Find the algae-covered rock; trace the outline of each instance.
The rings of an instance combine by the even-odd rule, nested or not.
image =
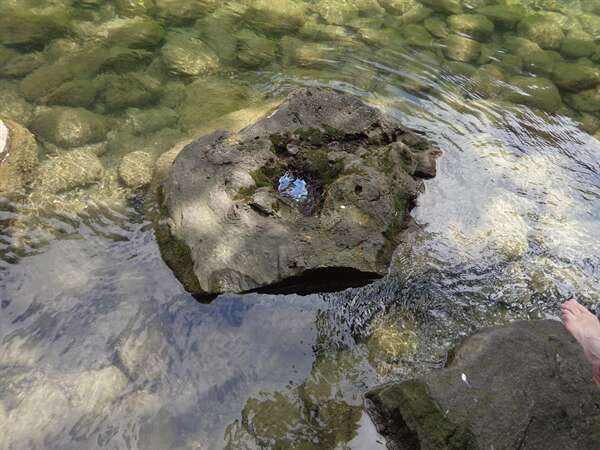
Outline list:
[[[28,125],[33,115],[33,107],[20,94],[18,90],[18,84],[9,83],[8,86],[0,86],[0,117],[11,120],[24,125]]]
[[[41,164],[36,178],[35,189],[40,192],[55,194],[72,190],[76,188],[84,187],[100,180],[104,172],[103,166],[100,160],[93,152],[84,150],[72,150],[50,158]]]
[[[4,194],[17,193],[33,180],[38,163],[38,153],[37,144],[32,134],[25,128],[19,124],[10,120],[0,119],[0,195]]]
[[[379,0],[380,5],[390,13],[396,15],[402,15],[409,11],[415,7],[419,4],[416,0]]]
[[[484,41],[490,38],[494,30],[494,23],[485,16],[480,14],[458,14],[449,16],[447,20],[449,28],[453,31],[467,36],[479,41]]]
[[[525,18],[518,23],[517,30],[519,35],[532,41],[538,44],[541,48],[549,50],[559,49],[561,45],[564,35],[559,23],[543,15],[537,15],[526,16]]]
[[[46,58],[44,54],[40,52],[33,52],[29,53],[15,55],[9,59],[6,63],[2,64],[0,57],[0,77],[22,77],[30,73],[46,63]]]
[[[571,91],[579,91],[591,88],[600,83],[600,69],[596,66],[584,64],[578,64],[561,62],[554,65],[552,79],[559,88]]]
[[[532,107],[541,109],[543,111],[551,113],[555,112],[561,107],[561,96],[557,88],[550,80],[540,77],[528,77],[519,76],[510,78],[508,82],[512,88],[505,90],[503,96],[505,100],[526,105]]]
[[[185,90],[185,99],[177,109],[180,116],[180,123],[185,130],[193,130],[203,126],[206,122],[228,113],[239,109],[243,106],[247,105],[250,99],[250,92],[248,88],[242,84],[234,81],[215,77],[216,78],[201,79],[194,82],[187,86]]]
[[[66,4],[60,5],[49,5],[45,7],[28,7],[28,5],[17,4],[11,5],[9,4],[2,8],[2,14],[0,14],[0,44],[15,45],[39,45],[44,44],[50,40],[59,36],[67,31],[70,19],[71,12]]]
[[[214,11],[220,2],[217,0],[153,0],[155,14],[162,20],[175,25],[183,25],[192,23],[197,19],[208,13]]]
[[[149,153],[142,151],[134,151],[123,157],[118,169],[119,177],[126,186],[134,189],[138,189],[149,185],[152,179],[153,167],[154,161]]]
[[[178,33],[172,33],[167,36],[167,41],[161,50],[162,60],[169,71],[175,74],[194,76],[208,73],[216,70],[219,66],[219,57],[202,41],[194,37],[190,34]]]
[[[410,24],[401,28],[401,32],[406,44],[410,45],[414,47],[423,47],[427,48],[432,46],[434,41],[431,35],[426,28],[420,25]]]
[[[413,24],[417,24],[422,22],[433,14],[433,10],[421,4],[419,4],[412,8],[397,18],[398,24],[401,25]]]
[[[242,4],[247,7],[244,20],[253,26],[257,31],[277,33],[285,33],[292,32],[301,27],[307,14],[307,6],[302,2],[291,0],[280,0],[276,1],[268,0],[242,0]]]
[[[108,111],[117,111],[133,107],[138,108],[146,107],[151,105],[158,101],[161,91],[157,81],[152,78],[136,73],[132,73],[125,75],[108,75],[101,78],[104,88],[99,98]]]
[[[222,8],[198,20],[193,29],[198,30],[199,36],[218,56],[220,60],[226,63],[231,63],[235,61],[237,50],[237,41],[236,34],[239,28],[239,24],[241,19],[240,14],[237,10],[229,8]]]
[[[276,42],[263,35],[260,35],[250,30],[246,29],[241,31],[236,35],[237,41],[237,58],[244,66],[255,68],[267,65],[276,58],[278,48]]]
[[[449,14],[459,14],[463,12],[462,1],[458,0],[421,0],[421,3],[433,9],[433,10]]]
[[[502,68],[494,64],[485,64],[475,71],[469,83],[469,87],[475,92],[484,97],[497,98],[501,96],[506,87],[506,75]]]
[[[56,62],[43,66],[34,71],[22,80],[19,87],[27,100],[37,100],[45,96],[66,82],[75,79],[83,80],[92,78],[98,73],[108,54],[107,50],[101,47],[93,46],[59,58]]]
[[[423,450],[472,450],[498,448],[532,450],[536,449],[577,450],[591,450],[600,447],[600,418],[594,406],[600,401],[600,393],[591,378],[591,371],[581,349],[559,321],[546,320],[542,321],[522,321],[482,330],[466,339],[453,353],[446,368],[434,370],[419,378],[386,384],[365,394],[367,409],[379,432],[385,436],[390,449],[419,448]]]
[[[166,221],[160,222],[169,229],[161,243],[167,262],[189,291],[202,295],[245,291],[272,286],[299,276],[317,276],[329,268],[327,278],[331,287],[363,283],[385,272],[414,198],[422,187],[421,178],[435,175],[435,160],[439,152],[423,138],[355,98],[330,91],[312,88],[296,91],[276,110],[234,136],[216,132],[192,142],[179,153],[162,188]],[[278,202],[259,202],[254,194],[261,188],[268,188]],[[310,289],[311,283],[294,284],[290,290]],[[198,263],[210,259],[210,265]]]
[[[85,109],[81,108],[52,107],[38,113],[33,120],[31,128],[35,133],[45,140],[64,148],[79,147],[87,144],[101,141],[105,139],[108,129],[105,118]]]
[[[572,94],[564,94],[564,100],[568,105],[578,111],[591,113],[600,111],[600,87],[595,88]]]
[[[447,57],[452,60],[462,62],[473,62],[479,58],[481,50],[481,44],[475,40],[456,35],[450,35],[446,40],[446,47],[443,49]]]
[[[87,108],[92,106],[95,102],[99,92],[104,86],[104,81],[98,78],[93,80],[78,80],[68,81],[42,98],[43,102],[51,106],[58,105],[62,106],[79,107]]]
[[[124,47],[139,49],[152,49],[156,47],[163,41],[165,34],[165,30],[159,23],[148,18],[140,17],[136,17],[131,19],[121,20],[113,24],[108,32],[107,38],[107,42]]]
[[[127,110],[127,127],[137,134],[142,134],[151,133],[167,127],[172,127],[178,122],[178,114],[172,109],[165,107],[158,108],[144,110],[133,108]]]
[[[483,6],[477,9],[477,13],[485,16],[494,22],[498,28],[511,30],[514,29],[518,22],[520,22],[526,13],[526,8],[519,4],[515,4],[507,5],[503,4],[501,5],[489,5]]]
[[[118,14],[129,17],[134,16],[142,16],[148,14],[154,5],[154,0],[112,0]]]
[[[523,63],[523,70],[524,70],[533,74],[545,77],[551,77],[554,70],[554,66],[562,62],[561,56],[557,52],[541,50],[537,50],[520,52],[519,55],[522,59]]]
[[[317,66],[328,60],[328,55],[330,55],[334,49],[331,45],[309,42],[305,42],[298,39],[285,36],[287,37],[282,38],[280,43],[283,63],[292,66]]]
[[[584,13],[579,15],[578,13],[577,18],[581,25],[584,31],[594,36],[598,36],[600,33],[600,16],[595,14],[588,14]]]
[[[594,41],[593,37],[588,33],[579,30],[569,32],[562,42],[560,49],[561,53],[567,57],[572,58],[588,57],[594,54],[598,51],[598,47]]]
[[[448,28],[446,22],[438,17],[433,17],[425,19],[424,24],[425,28],[434,36],[438,38],[446,38],[448,35]]]

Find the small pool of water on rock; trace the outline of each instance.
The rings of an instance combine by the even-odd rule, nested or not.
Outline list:
[[[33,132],[39,144],[43,178],[24,198],[0,200],[0,448],[189,450],[314,449],[382,450],[384,446],[362,409],[362,393],[376,384],[440,366],[452,344],[478,327],[515,318],[557,315],[557,302],[574,292],[589,305],[600,301],[600,151],[599,57],[600,9],[596,1],[496,0],[352,0],[160,0],[148,1],[0,0],[0,118],[16,121]],[[400,259],[391,276],[365,288],[324,295],[225,295],[204,306],[185,292],[161,259],[139,192],[125,185],[119,170],[126,155],[136,152],[153,161],[178,142],[205,132],[243,127],[261,107],[298,86],[327,86],[360,96],[428,136],[443,150],[436,179],[429,181],[412,216],[424,227],[415,233],[411,255]],[[310,194],[310,179],[303,187],[292,174],[287,185],[290,195]],[[97,170],[80,171],[82,163]]]
[[[279,193],[283,196],[291,199],[299,203],[305,202],[308,198],[309,195],[307,187],[307,181],[296,176],[290,172],[286,172],[279,180],[278,189]]]

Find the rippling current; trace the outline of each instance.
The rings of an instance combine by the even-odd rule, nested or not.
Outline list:
[[[172,38],[169,33],[127,66],[104,65],[94,80],[108,84],[84,107],[114,120],[102,159],[106,175],[92,186],[61,194],[26,193],[17,200],[0,197],[0,449],[6,449],[331,449],[373,450],[386,448],[362,408],[362,393],[376,384],[442,367],[448,351],[460,338],[483,326],[518,318],[556,317],[558,302],[573,294],[592,308],[600,299],[600,143],[562,111],[548,112],[478,93],[467,76],[448,69],[442,56],[445,43],[436,40],[427,48],[399,42],[376,43],[366,31],[376,13],[362,12],[311,38],[321,46],[287,62],[282,35],[309,40],[305,33],[244,21],[238,2],[156,1],[156,9],[143,9],[152,1],[38,1],[30,1],[32,8],[70,8],[69,24],[25,43],[14,42],[0,30],[1,49],[24,59],[17,74],[4,70],[0,84],[1,113],[28,126],[43,108],[72,103],[78,91],[67,91],[66,101],[55,103],[25,92],[27,77],[89,46],[106,46],[107,35],[123,21],[150,17],[170,32],[191,33],[212,43],[222,66],[209,79],[224,80],[225,86],[202,85],[207,77],[182,63],[170,67],[164,48]],[[120,186],[116,170],[122,155],[144,148],[156,157],[179,140],[195,136],[206,122],[217,128],[222,115],[281,97],[297,86],[325,86],[357,95],[423,133],[443,150],[437,177],[429,181],[412,214],[415,223],[389,276],[368,287],[323,295],[222,295],[209,304],[200,304],[187,294],[161,259],[150,220],[145,216],[143,195]],[[133,71],[153,77],[165,85],[159,101],[111,107],[106,90]],[[222,11],[232,14],[240,55],[231,62],[220,46],[205,36],[221,26]],[[165,113],[171,109],[176,120],[140,135],[135,117],[141,111]],[[320,25],[336,19],[309,9],[320,2],[309,2],[303,17]],[[38,135],[42,160],[65,152]],[[507,2],[543,12],[547,2]],[[0,13],[9,14],[18,2],[0,0]],[[385,9],[377,17],[402,17],[403,11]],[[322,0],[336,10],[353,2]],[[344,45],[323,35],[344,32]],[[195,4],[213,4],[211,12],[193,10]],[[581,13],[578,5],[559,14]],[[247,37],[258,30],[262,41]],[[445,14],[429,12],[444,21]],[[502,38],[496,29],[493,42]],[[240,5],[261,4],[248,0]]]

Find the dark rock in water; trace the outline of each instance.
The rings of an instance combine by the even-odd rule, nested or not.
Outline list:
[[[560,322],[546,320],[530,322],[523,321],[504,326],[488,328],[467,339],[456,352],[447,368],[433,372],[417,379],[384,385],[366,393],[367,407],[379,431],[386,437],[389,449],[510,449],[579,450],[600,448],[600,390],[593,384],[590,367],[584,359],[581,349]]]
[[[422,137],[354,97],[322,89],[310,88],[296,91],[272,113],[235,135],[218,133],[200,138],[183,149],[176,159],[162,188],[162,211],[165,216],[157,230],[164,258],[188,290],[199,295],[264,290],[274,292],[327,290],[327,284],[341,288],[364,283],[385,274],[409,212],[423,186],[422,178],[435,177],[435,161],[440,152]]]

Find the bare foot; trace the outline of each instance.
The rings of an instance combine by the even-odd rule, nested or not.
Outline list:
[[[580,304],[575,299],[571,299],[561,305],[562,317],[566,328],[575,338],[583,348],[585,357],[591,365],[595,381],[600,385],[600,322],[597,317]]]

